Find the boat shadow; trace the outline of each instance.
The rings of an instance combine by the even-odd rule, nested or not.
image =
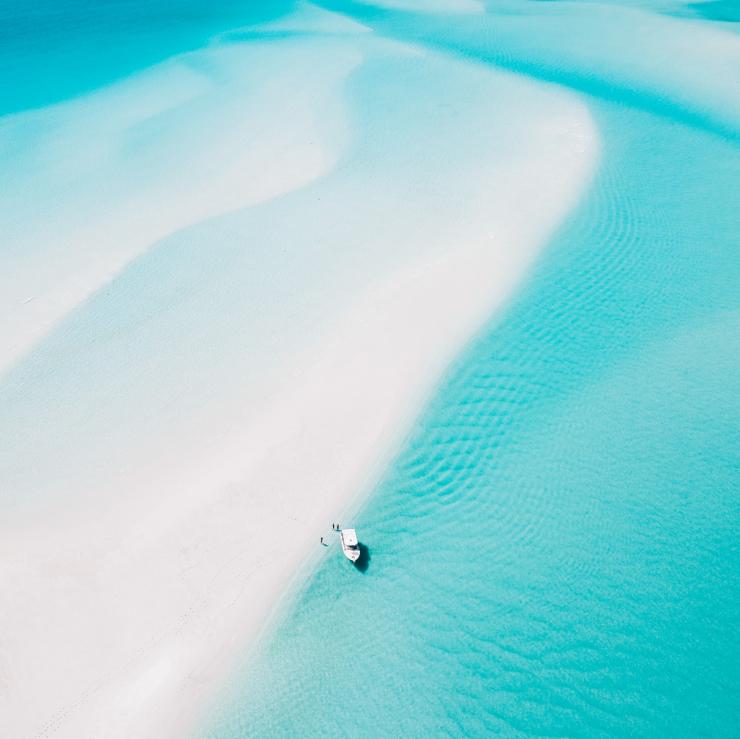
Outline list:
[[[371,558],[369,547],[362,543],[358,543],[358,548],[360,552],[359,558],[353,563],[355,568],[360,572],[365,573],[369,566]]]

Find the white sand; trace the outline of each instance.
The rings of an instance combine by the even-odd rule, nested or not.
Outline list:
[[[279,50],[267,43],[224,47],[180,56],[145,73],[70,103],[0,119],[0,144],[18,152],[14,165],[0,170],[0,222],[12,251],[0,272],[0,372],[30,348],[64,316],[156,241],[189,225],[244,206],[257,204],[304,185],[331,168],[346,138],[339,94],[343,82],[362,57],[350,44],[308,42]],[[311,75],[302,70],[310,48]]]
[[[270,303],[286,273],[272,248],[257,264],[234,260],[203,273],[193,295],[180,293],[172,314],[200,316],[212,302],[210,363],[194,371],[177,353],[186,340],[157,312],[143,326],[94,322],[117,303],[85,303],[90,287],[66,291],[48,303],[58,308],[27,324],[13,345],[24,352],[74,305],[92,316],[74,349],[53,354],[54,335],[17,371],[44,366],[46,346],[61,379],[41,373],[30,386],[7,376],[0,408],[19,430],[0,463],[10,487],[44,491],[38,499],[9,508],[0,525],[0,735],[11,737],[182,737],[195,725],[246,647],[264,626],[292,577],[310,557],[337,556],[336,547],[318,547],[332,520],[346,522],[453,356],[505,298],[589,182],[599,146],[589,113],[576,99],[544,86],[439,57],[424,58],[393,45],[366,41],[354,58],[340,40],[330,51],[347,61],[339,76],[311,77],[326,101],[338,95],[337,81],[363,58],[427,82],[407,108],[380,105],[373,121],[359,121],[358,95],[376,102],[389,86],[369,75],[344,97],[355,140],[343,159],[335,136],[325,135],[327,151],[317,162],[298,153],[278,185],[269,164],[285,144],[278,136],[263,165],[246,155],[251,194],[242,205],[273,196],[277,210],[264,210],[264,224],[247,214],[201,234],[233,233],[248,246],[278,230],[297,260],[323,235],[329,245],[326,265],[341,264],[342,244],[356,237],[364,246],[337,271],[298,269],[296,285]],[[268,297],[219,305],[229,274],[242,268],[245,287],[255,274],[271,285]],[[124,287],[136,279],[124,269],[126,260],[143,249],[147,238],[137,230],[136,247],[109,255],[90,279],[96,286],[106,273]],[[206,402],[184,412],[185,392],[168,394],[169,387],[193,389],[210,376]],[[192,213],[187,198],[179,226],[237,206],[230,202]],[[296,335],[281,329],[282,312],[313,327]],[[284,201],[277,195],[314,178],[315,187]],[[147,331],[153,332],[163,357],[147,353]],[[335,127],[315,111],[316,136]],[[452,112],[429,116],[428,100],[437,100]],[[175,269],[157,274],[165,291]],[[316,180],[338,157],[333,176]],[[175,231],[175,215],[159,231]],[[335,107],[327,115],[332,121],[345,115]],[[374,140],[388,157],[375,158]],[[290,231],[281,213],[296,219]],[[254,329],[240,331],[258,313]],[[309,57],[297,68],[312,69]],[[185,231],[184,245],[197,237]],[[427,175],[430,157],[436,178]],[[397,153],[385,143],[397,139]]]

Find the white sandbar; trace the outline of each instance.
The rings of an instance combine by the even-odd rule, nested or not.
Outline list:
[[[71,266],[60,257],[34,288],[44,308],[17,326],[4,360],[12,369],[0,380],[0,414],[7,443],[0,452],[3,515],[0,521],[0,735],[11,737],[179,737],[190,731],[310,554],[341,556],[335,547],[317,549],[332,521],[343,521],[387,460],[451,359],[506,298],[589,183],[599,148],[589,111],[575,98],[554,88],[384,41],[359,29],[356,36],[331,35],[318,46],[304,40],[279,40],[261,50],[261,74],[274,74],[274,83],[228,103],[228,125],[214,137],[188,137],[188,102],[119,127],[112,167],[81,168],[79,200],[69,206]],[[165,219],[117,207],[102,195],[88,233],[80,216],[98,177],[112,177],[116,191],[129,187],[118,167],[138,141],[155,161],[150,172]],[[250,64],[232,48],[186,62],[199,81],[184,86],[198,116],[227,93]],[[187,141],[198,177],[188,181],[185,166],[169,176],[162,148],[171,127]],[[35,273],[29,262],[19,263],[14,296]],[[94,249],[107,222],[117,246]],[[89,252],[96,260],[79,283],[73,274]],[[43,232],[28,257],[44,264]],[[276,115],[295,94],[294,119]],[[202,83],[209,97],[193,104]],[[224,63],[212,78],[202,71]],[[301,73],[310,92],[301,97]]]

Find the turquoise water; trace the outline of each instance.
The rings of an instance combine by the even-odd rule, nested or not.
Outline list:
[[[707,102],[699,88],[670,83],[648,63],[624,65],[589,42],[565,38],[560,27],[525,6],[522,16],[488,27],[479,17],[457,23],[355,7],[364,23],[489,64],[497,64],[571,87],[585,95],[603,138],[604,155],[593,187],[553,240],[522,290],[458,358],[355,522],[370,554],[363,572],[350,568],[336,547],[300,589],[207,726],[202,736],[484,736],[489,734],[555,736],[738,736],[740,725],[740,456],[740,210],[737,205],[740,163],[734,99]],[[597,22],[584,13],[581,28]]]
[[[714,20],[734,23],[740,20],[740,3],[736,0],[708,0],[707,2],[703,2],[691,4],[689,7],[697,13],[709,19]]]
[[[351,570],[338,552],[319,568],[244,680],[243,689],[207,736],[333,736],[349,725],[351,736],[542,735],[735,736],[738,729],[740,662],[738,579],[740,574],[738,460],[740,401],[737,286],[740,275],[732,184],[737,179],[737,151],[711,136],[661,122],[641,114],[604,106],[597,116],[608,141],[604,168],[591,196],[560,233],[524,291],[498,323],[479,337],[453,367],[390,471],[356,521],[371,554],[365,574]]]
[[[288,9],[293,3],[289,0],[270,0],[266,2],[183,0],[148,2],[140,0],[62,0],[37,0],[31,3],[20,0],[0,0],[0,115],[65,100],[145,68],[174,54],[203,46],[213,34],[239,25],[267,19]]]
[[[355,521],[368,553],[363,569],[352,569],[335,547],[291,596],[272,631],[261,641],[200,732],[204,737],[557,735],[562,736],[738,736],[740,732],[740,258],[740,105],[737,46],[713,33],[737,15],[738,3],[725,1],[701,4],[641,3],[490,2],[484,15],[430,14],[328,0],[321,6],[356,18],[381,36],[416,44],[481,68],[502,69],[558,85],[578,94],[594,116],[603,150],[594,183],[551,241],[516,296],[467,346],[446,375]],[[332,268],[350,292],[353,265],[369,257],[360,238],[335,258],[364,225],[368,213],[341,199],[365,196],[370,215],[387,207],[387,186],[363,157],[391,158],[399,203],[423,181],[432,187],[446,157],[475,159],[471,145],[481,121],[467,129],[455,121],[455,94],[474,99],[476,85],[449,94],[450,120],[436,128],[434,89],[424,73],[382,81],[394,69],[377,63],[354,77],[373,76],[375,97],[355,102],[354,112],[370,123],[378,151],[353,152],[351,163],[370,183],[360,191],[341,167],[311,188],[187,233],[186,247],[161,245],[128,269],[138,293],[115,281],[82,306],[6,383],[4,390],[20,400],[6,453],[30,489],[50,468],[35,464],[46,452],[39,417],[53,446],[63,440],[54,491],[96,455],[95,438],[115,463],[128,423],[144,423],[152,436],[168,434],[161,403],[184,418],[230,382],[246,384],[252,358],[241,343],[209,374],[212,344],[228,345],[235,321],[269,335],[265,345],[279,355],[282,332],[310,330],[311,310],[292,315],[287,297],[301,281],[284,281],[285,312],[273,327],[264,317],[283,296],[251,266],[257,256],[284,274],[316,272],[315,291]],[[0,0],[0,115],[45,106],[84,94],[245,24],[279,17],[293,2],[21,2]],[[143,141],[160,153],[172,120],[152,112],[124,140],[90,155],[127,159]],[[467,133],[428,159],[426,170],[402,171],[425,111],[430,111],[429,137]],[[301,229],[318,247],[309,255],[281,251]],[[340,203],[350,214],[329,240],[322,232]],[[247,250],[233,221],[266,236]],[[231,40],[291,38],[281,33],[232,33]],[[249,132],[255,139],[274,124],[266,115]],[[440,85],[463,79],[438,67]],[[178,384],[176,367],[190,362],[189,375]],[[390,107],[394,115],[373,117],[373,105]],[[403,107],[406,95],[424,99],[417,108]],[[37,183],[21,193],[30,209]],[[2,153],[10,161],[20,153],[10,144]],[[676,18],[704,14],[705,22]],[[156,365],[159,385],[147,376]]]

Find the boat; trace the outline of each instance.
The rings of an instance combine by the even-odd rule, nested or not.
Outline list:
[[[358,541],[355,529],[342,529],[340,533],[340,537],[343,553],[351,562],[356,562],[360,556],[359,542]]]

